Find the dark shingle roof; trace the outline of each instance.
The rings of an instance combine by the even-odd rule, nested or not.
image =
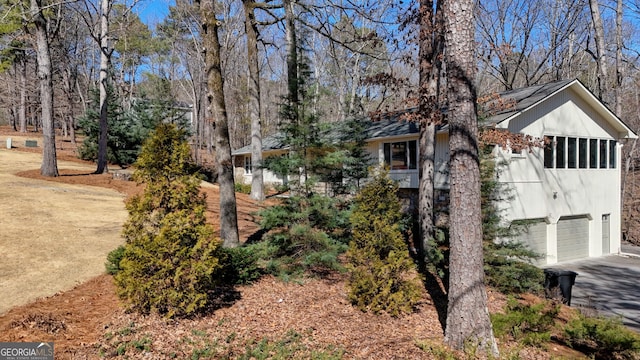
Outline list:
[[[536,85],[524,88],[507,91],[499,93],[497,98],[490,101],[483,105],[484,110],[488,116],[487,121],[491,123],[498,123],[538,103],[577,80],[572,79],[553,82],[541,85]]]

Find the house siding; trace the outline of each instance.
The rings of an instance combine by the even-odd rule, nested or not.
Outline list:
[[[519,157],[511,157],[508,152],[500,150],[495,151],[507,164],[500,175],[499,180],[513,190],[513,199],[501,204],[507,221],[525,219],[543,218],[549,223],[548,228],[546,264],[552,264],[562,260],[558,258],[559,240],[557,223],[564,217],[582,215],[591,219],[601,219],[603,214],[610,214],[610,231],[609,252],[619,252],[621,227],[620,194],[620,160],[621,146],[618,142],[616,146],[616,169],[552,169],[544,168],[544,149],[536,149]],[[539,138],[549,135],[617,140],[618,133],[585,101],[580,98],[571,90],[567,89],[507,123],[505,127],[512,132],[523,132]],[[591,257],[603,255],[602,242],[602,221],[590,221],[586,254]]]

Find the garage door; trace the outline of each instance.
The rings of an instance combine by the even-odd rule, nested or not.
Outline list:
[[[587,258],[589,254],[589,221],[587,217],[563,217],[558,221],[557,228],[557,245],[558,261],[564,261],[585,258]]]
[[[526,221],[518,237],[519,241],[528,246],[528,248],[541,255],[542,255],[541,261],[544,261],[544,256],[547,252],[547,223],[542,220],[536,220],[532,221]]]

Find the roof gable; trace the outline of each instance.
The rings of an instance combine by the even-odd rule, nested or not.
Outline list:
[[[634,139],[638,136],[619,118],[612,112],[592,93],[578,80],[564,80],[507,91],[498,94],[497,97],[489,101],[484,105],[485,111],[489,114],[485,121],[486,124],[492,124],[502,128],[508,127],[508,122],[525,112],[539,105],[559,93],[571,89],[618,132],[620,138],[630,138]]]

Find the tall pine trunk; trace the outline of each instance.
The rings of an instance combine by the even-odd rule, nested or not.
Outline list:
[[[40,85],[41,109],[41,116],[43,135],[43,159],[41,167],[41,174],[44,176],[54,177],[58,176],[57,159],[56,155],[55,138],[53,95],[52,66],[47,31],[47,21],[43,14],[42,5],[40,0],[30,0],[30,8],[36,30],[36,52],[38,67],[38,74]]]
[[[215,16],[215,0],[202,0],[200,6],[203,44],[206,52],[205,59],[208,90],[208,102],[214,125],[215,157],[218,183],[220,187],[220,228],[221,238],[225,247],[235,247],[239,245],[239,241],[233,165],[231,154],[227,113],[225,104],[220,52],[221,48],[218,36],[219,23]]]
[[[250,197],[255,200],[264,200],[264,184],[262,166],[262,135],[261,124],[260,101],[260,85],[258,59],[258,48],[257,44],[258,34],[257,24],[254,16],[255,0],[243,0],[245,16],[245,26],[247,37],[247,57],[249,73],[248,80],[248,101],[249,117],[251,121],[251,162],[252,180]]]
[[[436,10],[433,0],[421,0],[419,12],[420,17],[419,40],[419,109],[418,113],[419,133],[419,152],[420,156],[419,167],[419,218],[421,246],[421,250],[423,257],[429,246],[429,240],[434,237],[434,194],[436,126],[441,123],[440,72],[442,68],[441,63],[442,47],[443,43],[442,34],[442,19],[440,5],[442,1],[438,1]]]
[[[448,111],[450,158],[450,274],[447,315],[445,333],[445,342],[454,349],[462,349],[469,343],[495,356],[498,356],[498,348],[494,338],[487,305],[487,296],[484,282],[481,205],[478,136],[476,112],[476,92],[474,84],[476,67],[474,49],[474,0],[457,0],[444,3],[445,39],[448,98]]]

